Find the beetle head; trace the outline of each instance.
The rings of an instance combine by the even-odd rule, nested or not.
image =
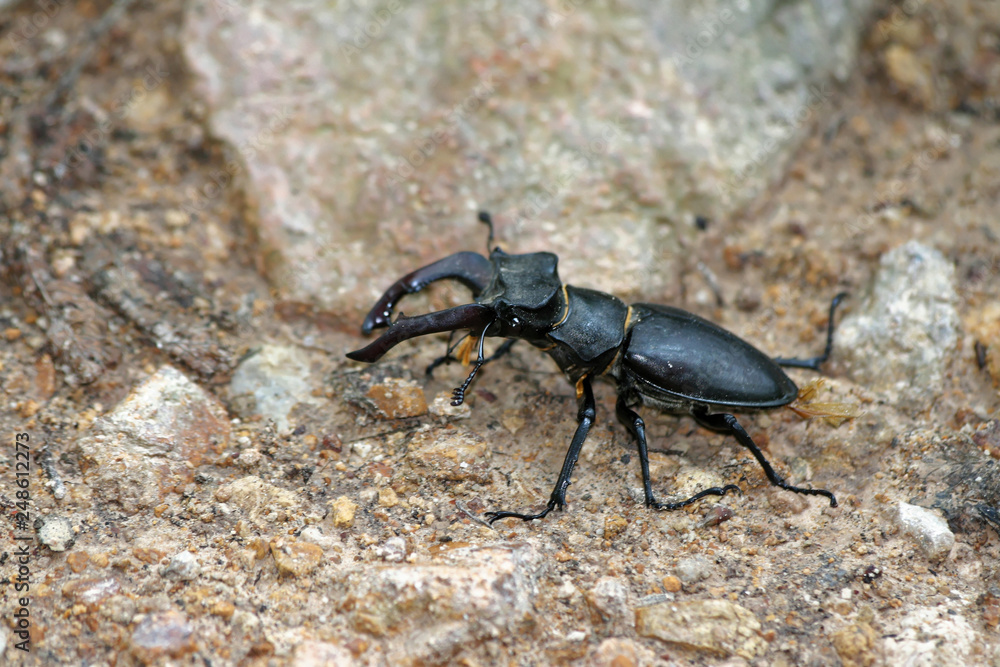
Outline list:
[[[561,318],[566,305],[557,269],[557,255],[546,252],[510,255],[497,248],[489,255],[494,268],[491,282],[476,299],[477,303],[493,308],[497,316],[494,326],[496,334],[491,327],[490,335],[531,340],[543,337]]]

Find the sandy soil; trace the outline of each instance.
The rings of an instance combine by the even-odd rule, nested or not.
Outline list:
[[[5,588],[6,658],[26,664],[336,664],[388,662],[550,664],[900,664],[918,653],[933,663],[995,664],[1000,657],[1000,539],[976,505],[1000,506],[1000,494],[983,480],[1000,454],[998,352],[1000,128],[997,106],[1000,26],[984,2],[921,6],[913,15],[884,12],[872,28],[855,75],[818,119],[785,182],[740,217],[710,221],[690,242],[690,260],[672,292],[643,295],[708,316],[774,354],[806,356],[821,348],[829,298],[840,289],[862,295],[884,252],[914,238],[941,251],[955,265],[960,342],[948,355],[945,388],[927,409],[906,411],[850,379],[835,355],[822,390],[824,400],[854,406],[860,416],[838,426],[783,410],[745,418],[746,426],[783,475],[837,493],[841,506],[770,489],[757,464],[731,440],[674,418],[647,413],[655,487],[662,497],[681,497],[711,484],[738,483],[745,493],[720,500],[734,516],[716,525],[711,501],[674,513],[654,513],[635,501],[639,480],[633,445],[614,417],[614,388],[597,386],[598,417],[570,489],[570,505],[541,522],[483,525],[483,511],[542,506],[575,426],[575,395],[548,360],[526,346],[485,370],[470,394],[467,416],[432,411],[389,420],[371,390],[391,377],[414,381],[428,404],[461,382],[465,372],[451,365],[427,380],[422,372],[444,343],[412,343],[370,370],[344,360],[343,352],[360,347],[360,313],[324,313],[274,296],[258,273],[252,227],[240,192],[226,192],[195,220],[182,213],[185,198],[224,158],[202,129],[200,103],[189,96],[175,38],[181,11],[176,3],[141,4],[115,25],[64,95],[46,107],[47,97],[80,49],[42,41],[2,68],[2,251],[0,379],[2,431],[32,435],[31,520],[67,519],[75,538],[64,552],[32,542],[32,653],[15,651],[15,591]],[[92,435],[95,422],[165,364],[174,366],[226,408],[221,440],[198,447],[198,464],[163,471],[155,505],[137,508],[110,501],[80,442]],[[230,395],[228,381],[239,360],[265,343],[297,349],[308,362],[312,402],[293,411],[291,434],[280,434]],[[726,627],[743,639],[709,638],[697,648],[657,639],[644,607],[715,600],[749,611],[753,622],[689,619],[690,627]],[[901,501],[941,509],[957,542],[947,556],[933,561],[901,527],[892,510]],[[165,79],[121,121],[103,124],[96,100],[127,99],[144,75]],[[84,2],[52,16],[64,39],[73,40],[75,25],[96,21],[104,6]],[[14,444],[0,458],[4,510],[16,511]],[[95,149],[57,179],[52,167],[97,127]],[[461,299],[461,290],[442,287],[428,297],[433,307]],[[13,581],[14,551],[6,545],[0,573]],[[715,278],[725,303],[716,306],[701,261]],[[197,573],[184,575],[185,550],[195,555]],[[27,149],[30,165],[7,159]]]

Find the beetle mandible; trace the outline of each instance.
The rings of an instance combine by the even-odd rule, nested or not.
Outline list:
[[[793,486],[779,476],[731,411],[761,411],[786,406],[798,396],[798,388],[781,366],[819,370],[832,351],[834,312],[846,293],[837,294],[830,306],[825,351],[811,359],[771,358],[730,332],[694,314],[673,307],[646,303],[627,304],[611,294],[562,284],[557,274],[557,256],[551,253],[508,254],[496,247],[485,257],[475,252],[459,252],[405,275],[389,287],[364,319],[362,333],[387,326],[387,331],[369,345],[346,355],[352,360],[374,363],[399,342],[422,335],[467,330],[478,339],[478,358],[464,383],[454,391],[452,405],[461,405],[467,389],[482,366],[508,352],[516,340],[524,340],[548,354],[575,387],[579,406],[577,427],[546,508],[535,514],[501,511],[486,513],[490,523],[506,518],[536,520],[565,505],[570,478],[596,414],[591,380],[607,375],[617,383],[616,413],[637,443],[646,506],[663,510],[679,509],[709,495],[720,496],[740,489],[735,485],[708,488],[681,502],[656,501],[650,479],[645,423],[634,408],[644,404],[670,414],[688,415],[706,429],[731,435],[757,459],[771,484],[799,494],[825,496],[835,508],[837,500],[831,491]],[[391,318],[398,300],[442,279],[455,279],[472,289],[474,303],[414,317]],[[491,357],[484,357],[484,338],[508,338]],[[493,224],[488,212],[479,212],[479,220],[490,226],[487,250],[493,241]],[[453,360],[450,346],[447,353],[429,366],[428,374],[439,364]]]

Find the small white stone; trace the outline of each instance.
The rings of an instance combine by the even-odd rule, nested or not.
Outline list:
[[[324,549],[332,548],[336,541],[331,537],[324,534],[321,529],[316,526],[308,526],[302,530],[299,536],[300,540],[314,544]]]
[[[404,538],[400,537],[392,537],[387,540],[376,548],[376,555],[388,562],[399,562],[403,561],[406,555],[406,543]]]
[[[575,585],[570,581],[564,581],[556,591],[556,598],[562,600],[567,600],[577,595],[578,591]]]
[[[590,591],[588,597],[591,604],[600,614],[603,620],[614,625],[621,625],[629,622],[632,615],[629,600],[629,589],[621,579],[610,577],[601,577]]]
[[[678,563],[675,572],[676,576],[685,584],[693,584],[709,577],[713,566],[703,557],[682,558]]]
[[[47,517],[38,532],[39,539],[44,544],[49,547],[52,551],[61,552],[69,548],[73,544],[75,537],[70,521],[62,517],[54,516],[56,517]]]
[[[444,391],[438,393],[429,407],[429,412],[434,416],[458,419],[468,418],[471,414],[471,409],[466,403],[456,406],[451,405],[452,398],[452,393],[448,391]]]
[[[930,560],[938,560],[947,557],[955,543],[955,538],[946,521],[932,510],[900,501],[896,509],[895,519],[900,531],[912,537]]]
[[[163,572],[165,576],[187,581],[195,579],[200,572],[200,567],[194,554],[186,550],[178,553],[173,556],[169,564],[165,567]]]
[[[370,458],[375,444],[369,440],[363,440],[351,444],[351,453],[357,456],[362,460],[366,460]]]
[[[256,449],[244,449],[241,453],[237,460],[237,463],[240,467],[249,469],[258,466],[263,457],[262,453]]]

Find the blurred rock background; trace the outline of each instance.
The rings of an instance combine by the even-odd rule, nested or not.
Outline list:
[[[481,248],[482,231],[472,223],[480,207],[495,212],[504,244],[523,250],[549,249],[560,255],[566,271],[592,285],[630,296],[662,288],[677,269],[678,237],[690,236],[696,220],[731,216],[779,180],[811,124],[829,111],[835,86],[852,72],[861,26],[873,4],[867,0],[823,2],[648,2],[592,3],[566,1],[559,3],[489,3],[461,8],[448,4],[391,2],[300,3],[290,7],[251,2],[220,10],[217,2],[190,3],[180,39],[213,135],[234,146],[237,174],[222,173],[195,196],[194,208],[236,177],[252,196],[269,277],[292,298],[343,311],[362,309],[376,297],[383,277],[409,265],[430,261],[449,248]]]

